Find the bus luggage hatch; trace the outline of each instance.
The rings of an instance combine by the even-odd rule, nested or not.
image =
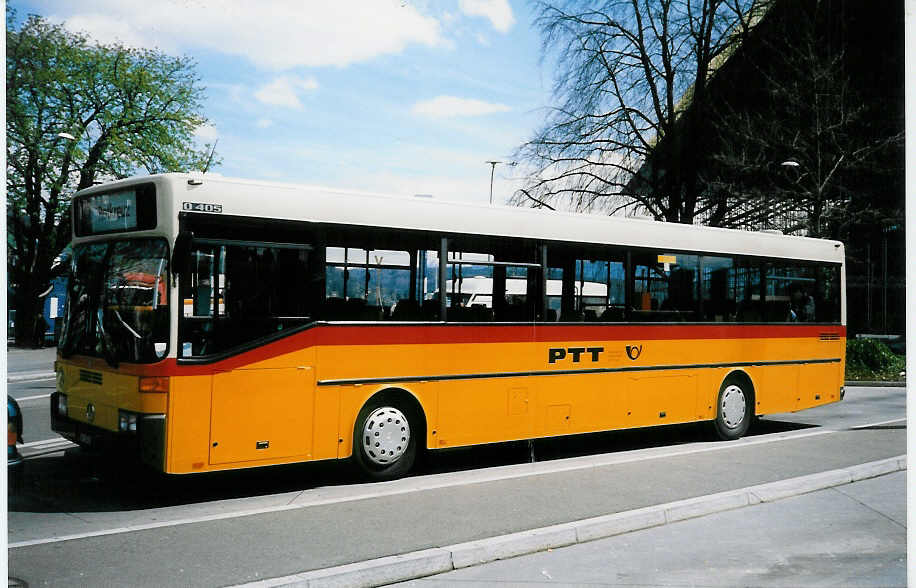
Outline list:
[[[313,381],[313,370],[300,368],[277,368],[273,369],[241,369],[214,375],[212,394],[209,460],[211,464],[269,460],[299,456],[306,458],[312,453]]]

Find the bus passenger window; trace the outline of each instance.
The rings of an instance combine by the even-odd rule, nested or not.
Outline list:
[[[510,280],[506,278],[506,268],[492,265],[494,258],[493,254],[461,251],[450,251],[446,268],[445,292],[447,303],[447,319],[451,322],[488,322],[494,320],[493,290],[495,275],[497,281],[502,280],[506,294],[501,300],[506,300],[510,291],[516,304],[524,304],[525,290],[524,280],[515,276]]]
[[[768,322],[813,322],[817,321],[818,283],[815,266],[803,265],[793,261],[774,260],[768,264],[766,279],[766,305]]]
[[[754,260],[744,260],[738,259],[735,270],[736,321],[746,323],[759,323],[764,321],[763,301],[761,296],[762,292],[763,268],[762,262]]]
[[[735,263],[733,259],[725,257],[703,256],[702,306],[703,320],[709,322],[735,322],[737,314],[736,292],[737,286]]]
[[[406,251],[379,249],[366,249],[350,247],[326,247],[325,306],[324,317],[331,320],[367,321],[392,320],[396,311],[401,320],[416,320],[415,303],[411,303],[411,254]]]
[[[576,259],[575,267],[574,301],[570,318],[564,320],[595,322],[619,322],[624,320],[625,280],[625,266],[622,260],[610,260]]]
[[[289,329],[306,324],[312,320],[308,293],[309,273],[309,246],[275,246],[239,245],[226,242],[226,244],[199,244],[191,252],[192,262],[181,279],[182,319],[179,325],[179,357],[204,356],[222,352]]]
[[[651,254],[634,254],[634,308],[631,313],[634,321],[671,322],[696,321],[697,317],[699,277],[699,256],[661,252],[656,252]]]
[[[817,280],[815,286],[815,320],[820,323],[839,323],[841,319],[840,310],[841,304],[840,265],[822,265],[817,268]]]

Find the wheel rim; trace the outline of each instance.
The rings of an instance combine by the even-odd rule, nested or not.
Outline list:
[[[406,452],[410,439],[410,428],[406,416],[398,409],[391,407],[380,407],[371,412],[365,422],[362,433],[362,441],[364,453],[371,462],[378,465],[388,465],[398,460]]]
[[[738,428],[744,420],[746,409],[746,398],[742,389],[738,386],[734,385],[729,385],[722,394],[721,409],[722,420],[727,427],[731,429]]]

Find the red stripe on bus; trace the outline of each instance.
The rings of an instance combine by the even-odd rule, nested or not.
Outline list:
[[[839,325],[637,325],[459,325],[320,325],[236,355],[206,364],[179,364],[174,358],[153,364],[121,364],[118,372],[136,376],[201,375],[227,371],[318,345],[472,344],[495,343],[630,341],[634,343],[650,340],[676,340],[818,338],[825,333],[845,337],[847,327]]]

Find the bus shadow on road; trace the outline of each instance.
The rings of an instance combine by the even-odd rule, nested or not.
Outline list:
[[[362,480],[349,463],[333,461],[267,467],[181,476],[166,476],[132,464],[131,460],[111,455],[91,453],[75,447],[64,454],[28,460],[14,491],[12,485],[8,503],[9,510],[15,512],[105,512],[132,511],[299,492],[320,487],[360,484]],[[715,441],[707,423],[688,424],[566,436],[543,439],[444,450],[426,454],[411,474],[419,476],[521,464],[533,460],[540,462],[594,455],[609,454],[666,446],[676,446]],[[816,425],[765,419],[757,422],[748,436],[758,436],[812,428]]]
[[[532,461],[541,462],[592,455],[609,454],[666,446],[675,446],[716,441],[709,423],[691,423],[685,424],[574,435],[526,441],[504,443],[440,451],[418,470],[418,474],[442,473],[508,465]],[[780,433],[817,427],[813,424],[761,419],[757,421],[748,433],[748,437]]]

